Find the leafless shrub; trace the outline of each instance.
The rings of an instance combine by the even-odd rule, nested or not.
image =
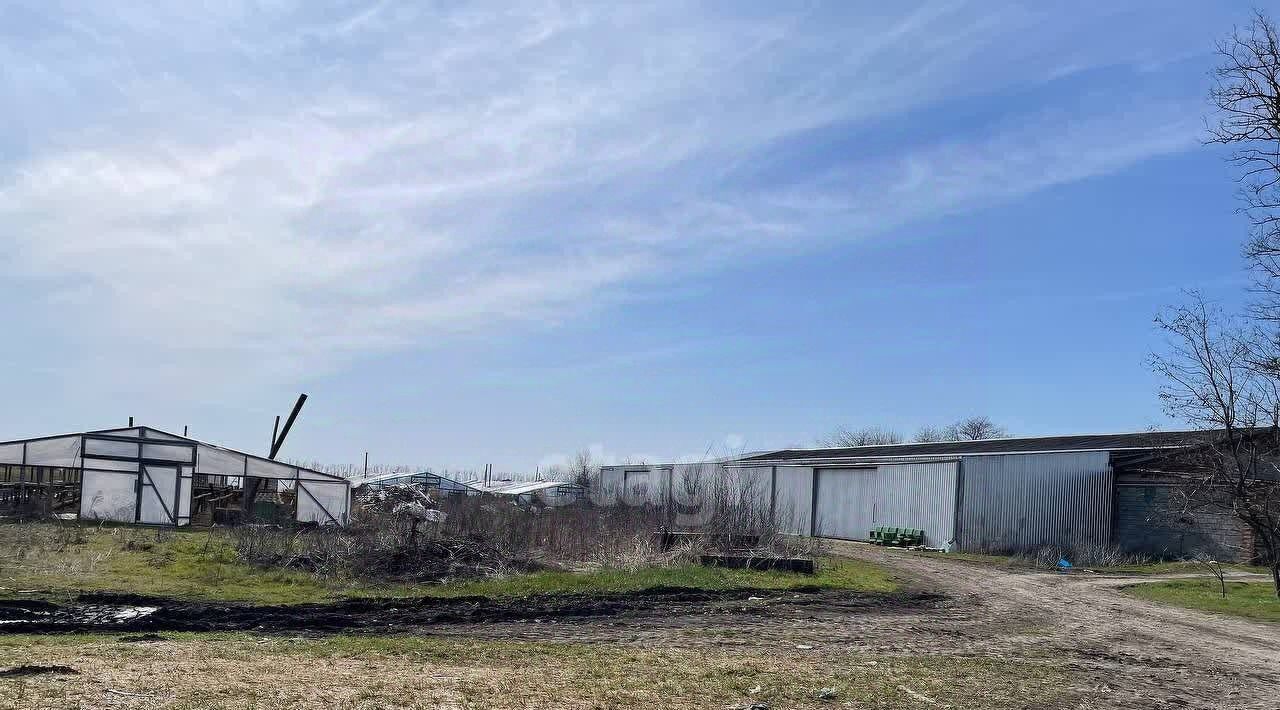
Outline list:
[[[0,525],[0,578],[9,570],[20,568],[37,569],[72,576],[90,573],[106,553],[96,553],[86,547],[88,526],[80,523],[56,520],[37,523],[9,522]]]
[[[1145,564],[1150,562],[1151,558],[1145,555],[1127,552],[1115,546],[1091,543],[1077,543],[1073,544],[1047,545],[1029,549],[1012,551],[1010,557],[1013,562],[1040,568],[1056,568],[1061,560],[1066,560],[1074,566],[1112,566]]]
[[[661,562],[652,534],[660,527],[662,511],[653,507],[600,508],[584,505],[549,508],[518,506],[501,498],[456,496],[438,502],[444,521],[429,523],[375,509],[362,509],[347,528],[241,526],[230,531],[239,559],[255,564],[307,570],[323,577],[354,577],[412,581],[426,581],[497,574],[588,563],[622,567]]]
[[[230,531],[238,558],[255,564],[307,570],[323,577],[357,577],[418,581],[496,574],[540,568],[574,568],[585,564],[626,568],[689,562],[704,552],[750,549],[756,554],[784,556],[815,551],[816,541],[783,535],[775,524],[766,480],[716,464],[678,483],[686,488],[666,501],[655,491],[640,491],[630,499],[635,505],[594,505],[590,500],[559,507],[519,504],[503,497],[455,495],[428,501],[434,511],[429,522],[388,498],[375,505],[358,505],[347,528],[241,526]],[[659,534],[666,529],[688,533],[674,549],[662,549]]]
[[[778,506],[771,493],[770,481],[763,477],[758,470],[744,469],[721,463],[709,463],[682,468],[679,475],[673,472],[671,486],[680,494],[672,496],[672,513],[669,517],[673,529],[696,533],[695,544],[697,552],[725,552],[750,550],[757,555],[788,556],[811,554],[820,543],[812,538],[803,538],[785,533],[787,526],[778,521],[792,521],[795,513],[790,505]]]
[[[458,539],[432,539],[411,536],[409,529],[390,526],[351,526],[346,528],[284,527],[246,525],[232,529],[230,534],[238,559],[261,566],[303,570],[328,579],[353,578],[395,581],[435,581],[453,578],[477,576],[511,570],[515,566],[514,561],[504,559],[490,546],[478,540]]]
[[[1204,553],[1199,553],[1192,557],[1192,561],[1207,571],[1219,582],[1221,597],[1226,599],[1227,593],[1227,588],[1225,583],[1226,569],[1222,564],[1209,555]]]
[[[833,447],[850,447],[872,445],[899,444],[903,442],[903,436],[898,431],[872,426],[856,429],[849,429],[841,426],[817,441],[820,446]]]
[[[442,508],[449,516],[440,530],[447,534],[486,537],[506,554],[526,556],[548,562],[591,562],[607,564],[653,550],[652,534],[662,526],[663,510],[652,505],[599,507],[590,505],[576,505],[554,508],[527,508],[497,499],[457,497],[443,502]]]

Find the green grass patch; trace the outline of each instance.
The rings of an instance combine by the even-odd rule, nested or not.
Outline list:
[[[0,586],[13,590],[36,589],[55,597],[87,591],[132,593],[158,596],[281,604],[317,601],[337,596],[338,590],[301,571],[257,568],[237,562],[232,545],[222,531],[160,531],[122,527],[58,526],[29,524],[0,526]]]
[[[1185,579],[1140,584],[1124,588],[1124,592],[1140,598],[1174,605],[1271,622],[1280,622],[1280,600],[1276,597],[1273,585],[1269,582],[1227,582],[1227,596],[1222,598],[1220,587],[1216,579]]]
[[[519,597],[537,594],[631,592],[657,587],[684,587],[709,590],[754,589],[780,590],[807,587],[883,592],[893,591],[898,585],[886,570],[871,563],[848,560],[824,560],[815,575],[710,568],[694,565],[629,569],[604,568],[577,572],[551,571],[436,584],[386,584],[374,580],[324,579],[302,571],[257,567],[239,562],[226,531],[159,531],[122,527],[93,527],[38,525],[0,525],[0,588],[0,597],[21,590],[38,590],[45,598],[64,598],[85,591],[130,593],[164,597],[269,604],[322,602],[354,597],[453,597],[460,596]]]
[[[1161,561],[1159,562],[1112,565],[1094,565],[1080,564],[1075,567],[1076,571],[1087,571],[1103,574],[1150,576],[1169,574],[1207,574],[1205,567],[1192,561]],[[908,553],[987,566],[1027,570],[1033,569],[1048,570],[1052,568],[1035,566],[1027,560],[1009,556],[977,553],[953,552],[948,553],[921,551],[912,551]],[[1240,564],[1223,564],[1224,569],[1238,572],[1270,575],[1269,570],[1265,567]]]
[[[1150,575],[1177,574],[1204,574],[1208,572],[1204,566],[1192,561],[1165,561],[1141,564],[1106,566],[1090,568],[1096,571],[1111,574],[1139,575],[1144,576]],[[1232,571],[1257,574],[1269,574],[1269,570],[1265,567],[1240,564],[1222,564],[1223,568]]]

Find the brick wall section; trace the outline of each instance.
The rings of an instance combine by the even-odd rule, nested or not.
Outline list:
[[[1115,487],[1113,543],[1125,550],[1161,557],[1184,558],[1203,551],[1222,561],[1246,561],[1253,556],[1252,537],[1246,525],[1228,513],[1215,510],[1202,510],[1179,512],[1173,511],[1174,487],[1166,482],[1117,482]]]

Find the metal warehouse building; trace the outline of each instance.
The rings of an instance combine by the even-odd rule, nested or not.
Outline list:
[[[1184,555],[1204,548],[1224,558],[1249,555],[1245,530],[1234,520],[1195,514],[1169,515],[1171,481],[1150,478],[1129,464],[1156,453],[1180,449],[1205,440],[1205,432],[1151,432],[1146,433],[1065,436],[775,451],[750,455],[726,463],[606,467],[602,473],[602,489],[621,501],[689,506],[681,495],[698,487],[689,481],[707,476],[732,476],[736,485],[749,487],[780,529],[798,534],[866,541],[878,525],[924,529],[926,546],[977,552],[1005,552],[1047,545],[1110,545],[1151,554]]]

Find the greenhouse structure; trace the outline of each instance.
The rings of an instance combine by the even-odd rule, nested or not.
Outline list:
[[[345,478],[142,426],[136,426],[0,442],[0,509],[57,514],[64,518],[164,526],[230,524],[250,520],[279,521],[288,520],[325,525],[345,525],[349,518],[351,486]]]

